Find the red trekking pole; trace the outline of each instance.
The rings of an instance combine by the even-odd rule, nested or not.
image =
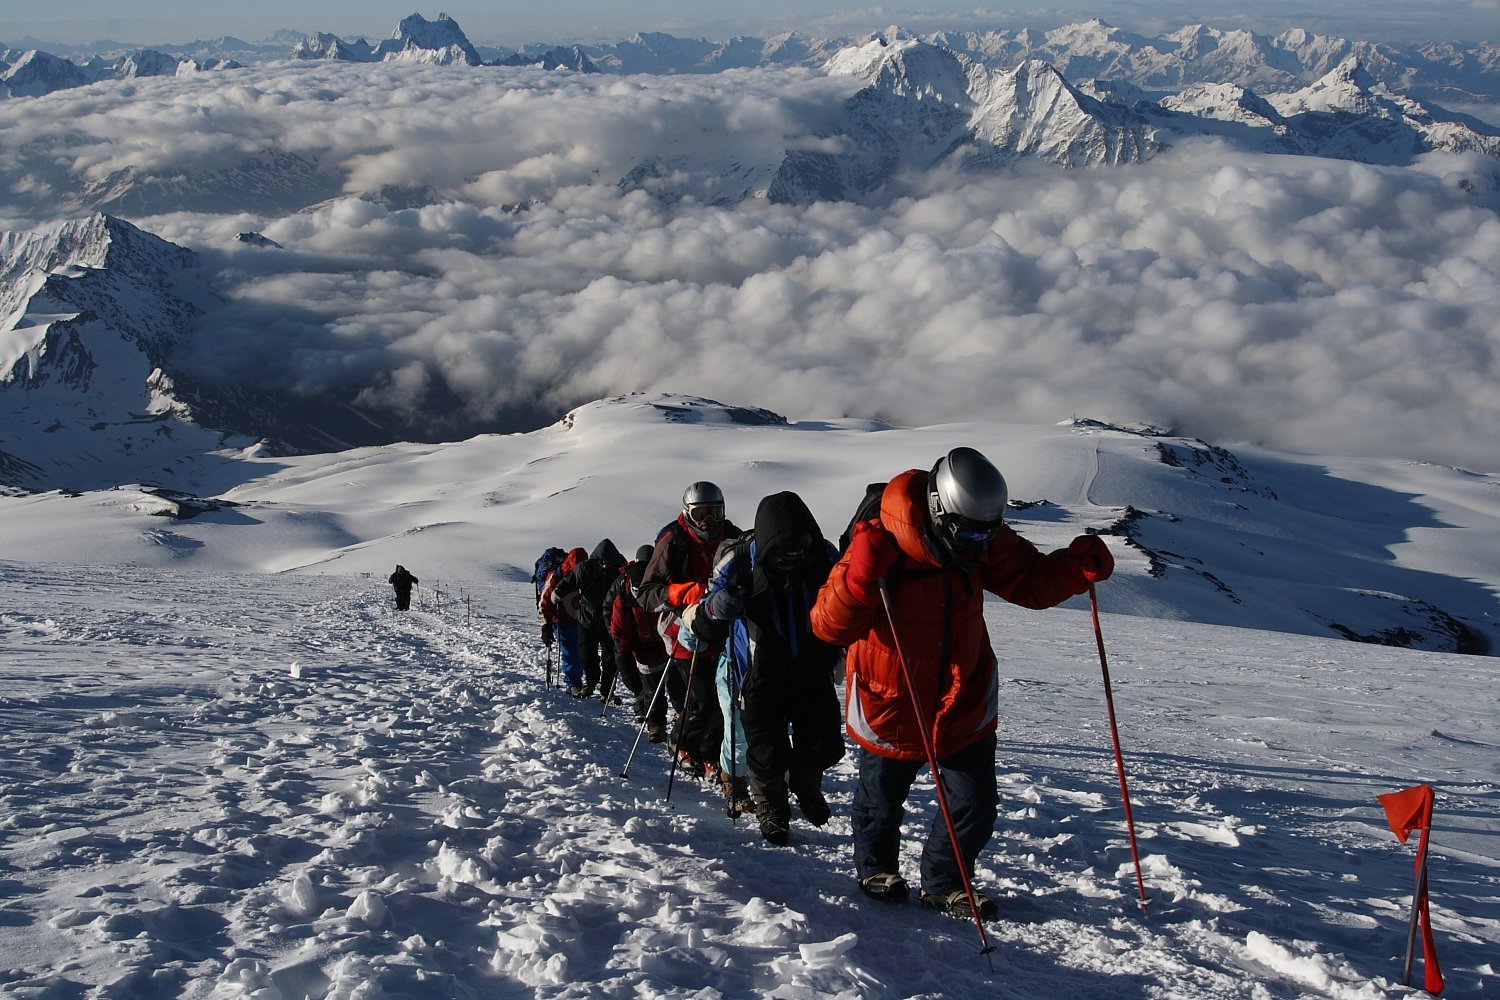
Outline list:
[[[1112,694],[1112,688],[1103,638],[1094,583],[1089,581],[1089,596],[1093,623],[1101,666],[1109,720],[1129,839],[1130,848],[1136,871],[1139,893],[1139,902],[1144,916],[1149,916],[1149,899],[1144,884],[1138,851],[1136,836]]]
[[[948,831],[963,883],[981,941],[981,954],[988,955],[995,950],[988,940],[967,868],[968,864],[963,854],[951,815],[934,745],[924,713],[918,700],[910,668],[899,639],[886,583],[883,578],[878,583],[881,598],[891,630],[892,640],[912,704],[928,765],[933,774],[939,805]]]

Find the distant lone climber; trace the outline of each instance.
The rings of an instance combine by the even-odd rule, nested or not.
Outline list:
[[[397,610],[404,611],[409,610],[412,587],[419,583],[418,579],[398,563],[389,580],[395,591]]]

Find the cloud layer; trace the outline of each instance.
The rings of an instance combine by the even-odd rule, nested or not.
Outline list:
[[[337,394],[458,432],[501,426],[616,392],[663,388],[770,407],[795,418],[873,416],[909,425],[981,419],[1049,423],[1075,415],[1159,424],[1219,442],[1254,441],[1292,450],[1388,454],[1500,470],[1500,220],[1493,197],[1494,160],[1432,156],[1410,170],[1182,148],[1140,169],[926,175],[885,205],[774,206],[757,200],[724,209],[621,192],[615,182],[646,156],[717,158],[746,170],[773,168],[778,149],[813,139],[852,84],[799,71],[684,78],[593,77],[514,70],[282,65],[185,80],[140,80],[0,104],[0,227],[42,225],[51,206],[81,211],[90,180],[213,174],[269,149],[298,154],[350,194],[303,213],[164,214],[132,221],[202,252],[226,306],[211,315],[195,365],[227,378]],[[442,204],[396,211],[352,196],[388,188],[436,192]],[[233,236],[260,229],[287,249],[242,248]]]

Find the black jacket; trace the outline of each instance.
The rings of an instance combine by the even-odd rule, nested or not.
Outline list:
[[[729,638],[731,657],[747,697],[764,684],[783,691],[829,683],[831,670],[837,663],[839,650],[811,634],[810,610],[835,561],[836,553],[803,501],[796,493],[784,492],[765,497],[756,511],[755,530],[726,541],[719,547],[705,605],[706,613],[694,619],[694,631],[709,642]],[[777,570],[772,563],[776,555],[789,547],[806,553],[790,571]],[[743,640],[736,635],[735,623],[743,622]]]
[[[556,600],[571,603],[571,595],[577,593],[576,616],[580,628],[590,632],[607,633],[609,628],[608,611],[604,604],[606,595],[614,583],[618,580],[625,565],[625,560],[612,541],[606,538],[598,543],[589,557],[558,583],[555,590]]]

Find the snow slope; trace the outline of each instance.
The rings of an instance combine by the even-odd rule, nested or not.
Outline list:
[[[101,996],[992,997],[1381,997],[1398,995],[1412,855],[1387,832],[1375,795],[1426,779],[1439,789],[1431,887],[1451,996],[1500,996],[1492,962],[1499,940],[1494,660],[1395,650],[1261,632],[1103,616],[1152,913],[1139,916],[1087,613],[993,608],[989,618],[1002,657],[1001,816],[976,878],[1004,897],[1005,918],[988,930],[997,952],[982,958],[973,924],[864,900],[854,891],[848,821],[852,762],[830,774],[834,820],[821,830],[795,819],[791,848],[765,846],[750,819],[730,820],[708,789],[668,781],[661,749],[645,743],[634,758],[627,712],[545,689],[527,584],[454,576],[438,612],[427,567],[414,612],[398,617],[379,577],[200,574],[179,570],[77,568],[1,562],[12,610],[0,615],[4,791],[0,795],[0,990],[27,997]],[[918,836],[933,816],[927,778],[914,790],[902,863],[914,874]]]
[[[654,539],[689,481],[708,477],[725,488],[731,518],[749,525],[759,497],[786,487],[800,491],[830,537],[838,536],[867,484],[931,462],[952,447],[969,443],[989,455],[1008,477],[1017,528],[1043,548],[1058,547],[1085,530],[1103,531],[1113,542],[1122,569],[1114,585],[1115,610],[1142,616],[1333,636],[1359,636],[1460,653],[1500,648],[1500,490],[1496,476],[1406,462],[1298,456],[1247,448],[1231,453],[1204,442],[1085,422],[1048,427],[976,423],[904,429],[858,421],[785,423],[775,415],[674,394],[632,394],[584,405],[544,430],[435,445],[406,444],[292,458],[205,456],[156,486],[198,491],[233,505],[190,519],[150,516],[176,508],[138,487],[0,498],[0,551],[16,559],[260,572],[389,573],[396,562],[461,567],[467,575],[524,580],[538,552],[553,544],[591,546],[607,534],[626,552]]]
[[[1375,795],[1426,780],[1438,790],[1432,878],[1434,914],[1451,997],[1499,996],[1500,886],[1496,659],[1391,648],[1281,629],[1297,596],[1352,612],[1334,577],[1440,585],[1483,632],[1497,577],[1494,478],[1427,466],[1242,452],[1239,470],[1210,448],[1087,424],[1051,428],[780,424],[773,415],[681,397],[628,397],[583,407],[544,432],[218,467],[220,506],[183,520],[189,502],[139,490],[0,498],[0,726],[0,993],[19,996],[490,997],[1397,997],[1413,855],[1389,833]],[[662,749],[634,741],[627,713],[546,689],[526,573],[544,544],[641,543],[672,515],[683,482],[706,475],[725,486],[731,517],[747,523],[760,494],[795,487],[834,536],[863,486],[967,441],[988,451],[1029,506],[1013,514],[1018,530],[1048,548],[1089,527],[1105,530],[1121,569],[1099,592],[1151,912],[1139,915],[1088,610],[1079,602],[1041,613],[992,603],[987,614],[1001,663],[1000,818],[976,879],[1004,897],[988,958],[971,923],[866,901],[854,889],[848,825],[852,760],[829,775],[834,820],[821,830],[794,819],[791,848],[764,845],[750,819],[731,820],[708,789],[668,780]],[[902,863],[910,876],[934,805],[925,776],[911,799]],[[396,616],[384,578],[398,560],[422,578],[412,613]],[[1122,522],[1123,504],[1166,497],[1179,509]],[[1295,570],[1306,589],[1276,606]]]

